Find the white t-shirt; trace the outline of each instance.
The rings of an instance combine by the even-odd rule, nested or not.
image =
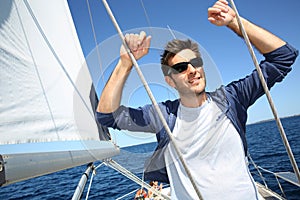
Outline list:
[[[208,100],[201,107],[195,108],[190,108],[179,105],[177,118],[173,132],[174,140],[178,147],[187,165],[204,200],[216,200],[220,199],[224,200],[228,199],[233,200],[248,200],[259,199],[254,181],[249,171],[241,139],[238,133],[231,122],[212,100]],[[171,143],[170,143],[166,151],[165,156],[171,187],[171,199],[198,199],[197,195]]]

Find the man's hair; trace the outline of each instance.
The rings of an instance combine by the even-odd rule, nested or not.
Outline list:
[[[153,186],[154,185],[154,181],[150,181],[150,184],[148,185]]]
[[[156,181],[150,181],[149,185],[152,186],[153,186],[155,182],[158,182]]]
[[[185,49],[189,49],[193,51],[196,55],[197,57],[201,57],[199,50],[198,44],[194,42],[189,39],[185,40],[184,40],[175,39],[169,42],[168,42],[162,55],[161,56],[161,68],[163,72],[164,75],[167,76],[169,66],[168,65],[168,60],[175,56],[176,54]]]

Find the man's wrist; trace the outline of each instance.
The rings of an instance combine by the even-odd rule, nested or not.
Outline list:
[[[123,59],[120,59],[118,63],[119,67],[124,70],[127,70],[125,71],[130,72],[133,66],[133,65],[132,61]]]
[[[232,19],[226,26],[236,33],[237,35],[242,36],[242,34],[240,30],[238,22],[236,17]]]

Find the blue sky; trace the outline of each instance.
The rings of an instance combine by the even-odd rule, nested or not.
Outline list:
[[[207,8],[215,3],[211,0],[192,0],[188,1],[170,0],[130,0],[126,1],[110,0],[108,2],[122,30],[126,31],[130,30],[134,32],[144,29],[153,36],[153,41],[163,41],[161,31],[157,28],[146,28],[150,27],[158,27],[163,28],[163,33],[168,32],[168,27],[198,42],[217,66],[218,73],[211,79],[216,79],[218,83],[226,84],[243,77],[250,73],[254,68],[250,55],[244,42],[226,27],[216,27],[207,21]],[[287,41],[295,47],[300,50],[300,18],[299,14],[300,0],[281,1],[277,0],[253,0],[251,1],[235,1],[238,10],[240,15],[274,33]],[[117,58],[120,44],[116,31],[101,1],[97,0],[89,0],[97,41],[100,50],[101,65],[91,62],[90,69],[99,94],[112,69]],[[298,58],[292,71],[282,83],[278,84],[270,91],[280,117],[300,114],[300,94],[299,90],[300,62]],[[93,60],[96,53],[94,39],[86,1],[80,0],[69,0],[69,4],[84,54],[88,60]],[[170,98],[176,98],[176,92],[166,89],[158,64],[159,60],[160,49],[154,44],[148,56],[138,61],[149,83],[158,102]],[[122,101],[125,105],[140,106],[150,102],[137,76],[133,74],[126,86]],[[248,124],[273,117],[265,95],[249,109]],[[136,135],[130,133],[118,134],[114,137],[117,137],[117,143],[121,146],[144,142],[153,141],[153,137],[144,134]],[[257,59],[262,60],[261,56],[257,53]]]

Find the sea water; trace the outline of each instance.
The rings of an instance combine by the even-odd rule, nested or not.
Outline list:
[[[32,200],[43,199],[71,199],[77,185],[87,166],[80,166],[74,168],[43,176],[24,181],[0,188],[0,200],[17,199],[28,199]],[[247,138],[250,155],[257,165],[274,172],[289,171],[293,171],[279,132],[274,120],[247,125]],[[139,187],[136,183],[110,168],[104,165],[102,165],[97,169],[97,173],[94,177],[89,194],[89,199],[116,199],[131,192]],[[140,178],[142,177],[142,171],[145,160],[150,157],[157,144],[154,143],[140,145],[127,147],[121,149],[121,154],[113,158],[117,162],[128,169]],[[282,123],[299,167],[300,159],[300,115],[282,119]],[[292,200],[300,200],[300,188],[284,181],[279,181],[285,192],[287,199]],[[279,193],[281,193],[276,180],[272,174],[263,173],[267,180],[268,187]],[[255,179],[261,182],[254,168],[249,167]],[[88,182],[83,195],[83,199],[85,199],[89,182]],[[133,199],[135,194],[132,194],[122,199]],[[97,161],[96,166],[102,163]]]

